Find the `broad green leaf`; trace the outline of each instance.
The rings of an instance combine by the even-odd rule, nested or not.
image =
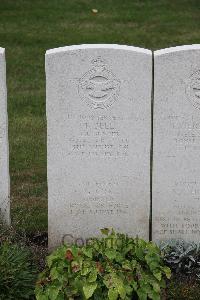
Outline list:
[[[104,228],[100,229],[100,230],[103,235],[109,236],[108,235],[110,231],[109,228]]]
[[[101,248],[101,244],[99,240],[98,239],[94,239],[92,242],[92,246],[96,251],[100,252]]]
[[[60,275],[61,276],[56,267],[55,267],[51,269],[50,274],[52,280],[59,279]]]
[[[147,294],[145,290],[141,288],[140,287],[137,291],[138,296],[139,300],[147,300]]]
[[[49,286],[48,291],[48,295],[50,300],[56,300],[58,296],[60,289],[57,287],[53,286]]]
[[[65,296],[64,296],[63,292],[60,292],[57,297],[56,300],[65,300]]]
[[[159,286],[158,282],[154,282],[152,283],[153,287],[153,290],[158,293],[160,293],[160,284]]]
[[[86,283],[83,287],[83,292],[86,299],[89,299],[91,296],[92,298],[92,296],[94,292],[97,287],[97,283],[96,282],[94,283]]]
[[[123,247],[123,252],[122,252],[124,255],[131,251],[133,251],[135,248],[136,247],[132,244],[128,244],[124,249]]]
[[[142,249],[138,247],[136,247],[135,250],[136,255],[139,260],[144,260],[144,254]]]
[[[160,256],[154,253],[149,253],[145,255],[145,259],[150,267],[151,269],[152,270],[158,267],[159,267],[160,263]]]
[[[108,249],[113,248],[114,248],[115,242],[116,244],[116,239],[110,236],[106,238],[105,241],[105,246],[106,248],[104,249],[110,248]]]
[[[83,248],[82,251],[84,254],[85,255],[90,258],[94,257],[93,256],[93,252],[92,248]]]
[[[88,282],[95,282],[97,278],[97,271],[98,270],[94,269],[90,272],[88,279]]]
[[[123,262],[122,267],[123,269],[128,270],[132,270],[131,262],[126,260],[126,261]]]
[[[108,294],[108,299],[111,300],[117,300],[118,298],[118,293],[116,289],[112,288],[113,289],[109,289]]]
[[[66,246],[62,246],[58,248],[55,253],[56,256],[61,258],[62,257],[64,256],[67,250],[67,247]]]
[[[119,238],[117,238],[115,243],[116,247],[116,249],[117,247],[119,251],[119,249],[122,250],[125,246],[125,241],[123,239]]]
[[[122,282],[121,284],[120,284],[116,287],[118,291],[118,293],[119,293],[121,298],[124,299],[125,299],[126,295],[126,290]]]
[[[109,289],[112,287],[113,287],[113,281],[110,274],[108,274],[104,276],[103,282],[105,286]]]
[[[155,278],[159,281],[161,281],[162,277],[162,273],[159,271],[154,271],[153,274]]]
[[[83,281],[84,277],[78,276],[80,277],[75,277],[73,280],[73,289],[78,291],[82,291]]]
[[[147,264],[149,264],[149,267],[152,272],[155,272],[153,271],[157,269],[158,267],[159,269],[159,263],[155,261],[151,261]]]
[[[48,295],[43,293],[38,293],[36,296],[36,300],[49,300]]]
[[[116,256],[116,251],[113,249],[106,249],[105,254],[110,260],[113,260]]]
[[[167,278],[170,279],[171,277],[171,271],[169,267],[165,266],[162,268]]]
[[[82,266],[81,275],[85,276],[86,275],[90,272],[90,269],[88,265],[87,264]]]
[[[70,250],[72,252],[73,256],[73,257],[77,257],[78,255],[79,249],[76,245],[72,245],[70,246],[72,247],[67,249]]]
[[[150,293],[153,289],[149,282],[145,280],[144,281],[140,281],[140,286],[143,291],[147,293],[146,294]]]
[[[132,286],[128,285],[126,285],[125,288],[126,292],[126,296],[125,299],[127,299],[128,294],[129,296],[132,295],[133,290]]]
[[[47,257],[47,264],[49,268],[51,268],[53,263],[56,261],[58,261],[60,258],[56,255],[51,255]]]
[[[123,262],[124,258],[124,257],[121,253],[117,252],[116,251],[116,255],[115,258],[116,262],[121,262],[119,263]]]
[[[142,239],[138,239],[138,244],[139,248],[140,248],[143,249],[141,248],[145,249],[147,244],[147,242]]]
[[[136,281],[135,281],[131,283],[132,288],[133,286],[134,291],[137,291],[138,285]]]
[[[162,288],[166,288],[166,283],[164,279],[163,277],[159,283],[160,287]]]
[[[136,260],[132,260],[131,263],[133,269],[135,269],[137,265],[137,261]]]
[[[153,290],[149,293],[148,292],[148,297],[153,300],[160,300],[161,299],[160,294],[160,293]]]

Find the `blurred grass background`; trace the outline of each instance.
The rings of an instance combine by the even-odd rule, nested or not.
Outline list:
[[[10,163],[12,211],[12,218],[13,224],[30,233],[47,231],[47,192],[46,169],[46,130],[45,107],[45,81],[44,56],[46,49],[75,44],[88,43],[112,43],[125,44],[154,49],[186,44],[200,43],[200,0],[47,0],[0,0],[0,46],[6,48],[8,96]],[[97,14],[91,13],[94,8],[98,10]]]

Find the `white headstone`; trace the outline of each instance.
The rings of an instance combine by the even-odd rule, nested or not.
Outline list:
[[[50,248],[60,244],[64,235],[70,234],[74,237],[88,238],[99,234],[100,228],[111,227],[118,231],[127,233],[133,236],[138,235],[148,240],[149,232],[150,183],[151,94],[152,72],[152,51],[133,47],[116,45],[82,45],[59,48],[47,51],[46,58],[48,146],[48,194],[49,216],[49,244]]]
[[[200,45],[190,45],[160,50],[155,52],[155,76],[154,80],[155,84],[154,96],[154,136],[153,187],[153,240],[183,239],[187,241],[200,241]]]
[[[0,48],[0,221],[1,219],[8,224],[10,223],[10,201],[9,196],[10,192],[9,173],[9,162],[8,141],[8,136],[7,113],[7,101],[6,78],[6,71],[5,54],[5,50],[2,48]]]

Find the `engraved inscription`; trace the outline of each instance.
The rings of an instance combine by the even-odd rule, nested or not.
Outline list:
[[[93,66],[92,69],[85,73],[79,81],[79,85],[78,87],[80,96],[91,108],[96,109],[105,109],[109,107],[118,99],[120,87],[120,81],[116,79],[115,75],[108,68],[104,61],[99,57],[91,62]]]
[[[200,150],[200,121],[198,120],[193,116],[182,116],[177,114],[175,115],[168,115],[168,129],[169,127],[171,133],[169,137],[171,141],[170,146],[171,144],[171,151],[173,151],[173,155],[175,155],[175,150],[177,151],[188,150],[193,152],[191,153],[193,153]]]
[[[166,117],[167,130],[166,139],[168,142],[168,146],[163,154],[167,159],[168,166],[171,173],[171,165],[176,166],[177,171],[173,169],[165,191],[167,193],[170,200],[170,207],[169,205],[165,207],[165,212],[160,212],[155,218],[156,223],[158,224],[154,230],[154,234],[156,235],[158,240],[183,238],[190,241],[200,236],[200,219],[199,215],[200,211],[200,183],[199,178],[198,163],[200,146],[200,122],[196,116],[192,114],[182,115],[178,112],[170,112]]]
[[[190,101],[195,108],[200,109],[200,70],[198,70],[190,76],[186,89],[188,97]]]
[[[128,189],[130,189],[133,183],[131,178],[124,176],[119,178],[109,178],[106,180],[102,178],[96,178],[84,180],[79,184],[78,188],[84,195],[83,200],[76,202],[70,202],[67,208],[70,213],[75,216],[80,215],[114,215],[118,216],[123,215],[128,215],[130,211],[130,206],[128,202],[124,201],[117,201],[116,196],[121,193],[121,187]]]
[[[66,155],[71,157],[90,158],[120,159],[127,159],[129,155],[130,136],[122,135],[119,124],[119,120],[125,124],[129,121],[129,115],[123,118],[115,115],[110,116],[100,115],[102,116],[89,115],[85,115],[79,115],[75,116],[71,115],[67,115],[67,118],[76,120],[79,127],[78,134],[71,134],[67,141],[67,146],[68,146]]]
[[[189,240],[192,240],[194,236],[198,235],[199,237],[200,235],[200,218],[197,216],[193,216],[192,212],[188,215],[189,210],[185,210],[185,216],[170,216],[170,212],[168,216],[161,216],[163,217],[158,216],[154,219],[160,224],[159,228],[156,229],[155,232],[158,236],[163,237],[161,238],[162,240],[165,236],[169,236],[173,239],[178,237],[176,236],[184,236],[184,238],[188,237]],[[196,209],[196,207],[194,211],[198,211],[198,213],[200,212],[200,208]]]

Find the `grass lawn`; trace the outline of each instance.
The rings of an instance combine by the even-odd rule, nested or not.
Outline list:
[[[60,0],[0,0],[0,46],[6,48],[7,66],[8,101],[9,125],[10,160],[12,214],[13,223],[31,233],[38,231],[47,231],[47,193],[46,170],[46,130],[45,107],[45,87],[44,56],[46,49],[67,45],[86,43],[115,43],[132,45],[152,49],[158,49],[178,45],[200,43],[200,0]],[[94,15],[91,11],[94,8],[98,9],[98,13]]]

